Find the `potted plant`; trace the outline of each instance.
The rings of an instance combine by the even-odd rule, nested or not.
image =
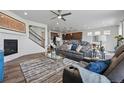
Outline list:
[[[116,41],[117,39],[117,44],[115,48],[116,49],[123,43],[122,40],[123,42],[124,38],[122,35],[119,35],[115,36]]]

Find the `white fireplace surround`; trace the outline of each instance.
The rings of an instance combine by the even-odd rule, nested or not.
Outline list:
[[[21,33],[8,30],[4,29],[1,29],[0,27],[0,50],[4,50],[4,39],[14,39],[18,40],[18,53],[17,53],[10,55],[4,57],[4,62],[7,62],[19,57],[23,56],[24,55],[35,53],[45,52],[47,48],[47,47],[44,48],[38,45],[31,40],[29,39],[29,35],[28,30],[29,32],[28,26],[30,25],[34,25],[42,27],[46,28],[45,29],[45,46],[47,46],[47,38],[46,40],[47,36],[47,25],[43,24],[30,21],[26,20],[23,19],[12,13],[8,11],[1,11],[5,13],[6,13],[6,14],[11,16],[19,20],[20,20],[26,24],[26,33]]]

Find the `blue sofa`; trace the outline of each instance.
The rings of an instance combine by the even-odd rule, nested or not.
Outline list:
[[[56,54],[58,55],[62,55],[67,58],[77,61],[82,61],[85,56],[87,56],[87,51],[91,49],[91,44],[89,42],[85,41],[79,41],[81,42],[74,40],[70,41],[68,41],[63,44],[62,46],[66,45],[67,44],[77,44],[83,46],[81,50],[79,51],[81,52],[79,52],[72,50],[68,50],[61,48],[61,45],[60,47],[56,49]]]

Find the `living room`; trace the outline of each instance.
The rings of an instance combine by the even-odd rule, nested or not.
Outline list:
[[[90,82],[91,83],[95,82],[99,83],[114,82],[123,82],[123,76],[119,75],[123,69],[116,75],[115,74],[113,79],[113,74],[109,75],[109,79],[100,75],[96,76],[96,81],[92,80],[93,81],[82,81],[82,74],[79,73],[83,71],[77,70],[78,74],[80,74],[76,77],[70,74],[71,72],[68,67],[71,65],[70,69],[75,71],[75,68],[72,64],[79,64],[83,66],[83,68],[93,62],[101,60],[104,61],[112,59],[116,52],[123,44],[123,20],[124,10],[52,10],[54,11],[46,10],[15,10],[8,11],[0,11],[0,50],[2,50],[1,55],[2,69],[6,70],[1,70],[1,78],[2,82],[11,83],[34,83],[32,82],[39,83],[73,83],[77,83],[82,82],[86,83]],[[99,81],[99,77],[103,79],[103,81]],[[121,58],[120,62],[121,64],[123,60],[121,56]],[[89,78],[93,76],[84,77],[89,79]],[[121,47],[120,51],[123,51],[123,48]],[[110,70],[106,72],[112,72]],[[75,81],[74,78],[78,78]],[[112,70],[116,67],[114,66]],[[109,68],[109,65],[106,69]],[[112,77],[110,81],[110,77]],[[120,58],[119,57],[116,61]],[[5,67],[2,66],[5,65]],[[81,67],[76,67],[79,68]]]

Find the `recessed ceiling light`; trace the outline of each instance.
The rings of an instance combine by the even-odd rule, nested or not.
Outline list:
[[[28,13],[26,12],[24,12],[24,15],[28,15]]]
[[[56,24],[58,25],[60,23],[57,22]]]

